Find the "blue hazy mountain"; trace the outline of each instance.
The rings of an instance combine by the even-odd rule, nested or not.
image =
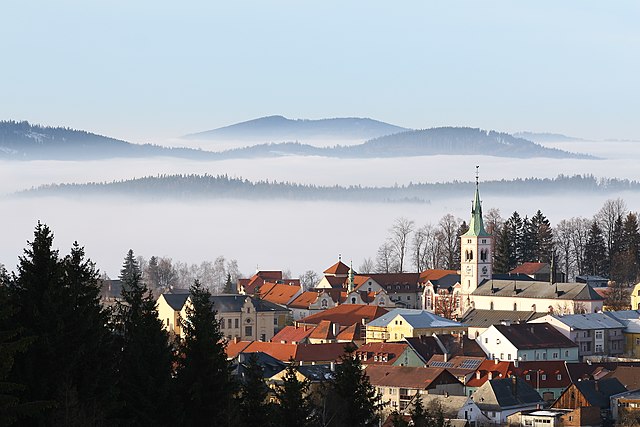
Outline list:
[[[513,134],[513,136],[529,140],[530,141],[538,143],[553,142],[563,142],[584,141],[584,139],[555,133],[535,132],[524,131],[522,132],[518,132]]]
[[[214,154],[192,149],[180,148],[170,148],[149,144],[133,144],[125,141],[80,130],[62,127],[50,127],[31,124],[26,121],[0,121],[0,159],[19,160],[69,160],[102,159],[120,157],[142,157],[163,156],[198,159]]]
[[[227,140],[265,142],[303,141],[312,139],[337,140],[365,140],[408,130],[401,127],[368,118],[335,118],[314,120],[306,119],[290,119],[277,115],[254,119],[207,131],[187,135],[183,138],[210,140]]]
[[[441,155],[480,155],[523,158],[534,157],[569,158],[594,158],[586,155],[573,153],[553,148],[547,148],[533,142],[504,133],[471,128],[451,127],[404,131],[371,139],[363,143],[348,146],[318,147],[297,142],[267,143],[219,152],[214,152],[185,148],[170,148],[149,144],[136,144],[80,130],[58,127],[45,127],[24,122],[0,121],[0,159],[17,160],[74,160],[120,158],[125,157],[134,158],[163,156],[199,160],[213,160],[294,156],[317,156],[341,158],[378,158]]]

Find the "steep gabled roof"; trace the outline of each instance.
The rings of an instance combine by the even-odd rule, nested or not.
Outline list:
[[[349,273],[350,267],[340,261],[339,261],[333,265],[326,270],[325,269],[324,274],[329,275],[346,275]]]
[[[607,378],[609,379],[591,380],[585,380],[574,383],[576,387],[589,403],[593,406],[599,407],[604,409],[609,408],[610,402],[609,398],[613,395],[627,391],[623,384],[616,378]]]
[[[314,327],[312,332],[309,336],[309,338],[323,340],[331,340],[335,339],[335,335],[333,333],[333,326],[331,321],[327,320],[322,320],[324,321],[319,322],[316,327]]]
[[[181,311],[189,296],[189,293],[183,294],[166,293],[161,295],[170,307],[175,311]]]
[[[578,347],[576,344],[548,323],[528,323],[526,324],[498,325],[493,325],[501,334],[519,350],[530,349],[557,348],[573,348]]]
[[[257,312],[276,312],[287,311],[288,309],[279,305],[253,297],[246,295],[212,295],[211,299],[214,303],[214,309],[220,313],[231,312],[237,312],[241,311],[246,299],[250,299]]]
[[[354,323],[369,322],[379,317],[388,312],[387,310],[381,307],[372,305],[344,304],[323,311],[309,316],[299,321],[300,324],[317,324],[323,320],[329,320],[340,325],[353,325]]]
[[[342,328],[336,337],[337,341],[350,342],[358,341],[362,339],[362,329],[363,327],[361,323],[355,323],[355,324]]]
[[[259,297],[264,300],[277,304],[285,305],[293,299],[301,290],[301,285],[295,285],[272,283],[267,283],[259,288]]]
[[[315,302],[318,298],[318,295],[322,292],[314,291],[306,291],[297,296],[295,299],[288,304],[289,307],[293,308],[308,309],[309,305]]]
[[[287,362],[292,359],[298,362],[315,362],[338,361],[345,352],[345,343],[299,344],[252,341],[240,351],[246,353],[263,352],[283,362]],[[239,343],[235,343],[233,347],[227,346],[227,357],[234,357],[232,351],[236,351]]]
[[[466,385],[469,387],[479,387],[481,386],[491,379],[502,379],[507,378],[510,370],[511,363],[506,361],[490,360],[484,360],[478,367],[475,372],[480,374],[473,375],[468,381]]]

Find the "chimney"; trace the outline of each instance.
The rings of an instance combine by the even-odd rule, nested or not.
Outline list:
[[[238,343],[239,342],[239,338],[238,336],[234,336],[233,341],[234,343]]]
[[[476,371],[476,379],[478,379],[478,381],[481,377],[481,373],[480,371]]]
[[[340,330],[340,325],[337,323],[332,323],[333,331],[332,331],[335,338],[339,334]]]
[[[499,363],[499,359],[498,358],[494,359],[495,366],[496,365],[500,364]]]
[[[516,359],[514,362],[514,367],[517,368],[519,367],[519,361]]]
[[[443,355],[443,360],[444,362],[448,362],[448,357],[449,355],[446,351]]]
[[[335,372],[335,363],[336,362],[332,361],[330,363],[330,368],[331,372]]]

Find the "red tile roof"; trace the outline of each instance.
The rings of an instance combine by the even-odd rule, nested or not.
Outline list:
[[[341,330],[336,338],[339,341],[347,341],[351,342],[363,340],[363,331],[361,323],[357,323],[350,326],[341,328]]]
[[[298,362],[321,362],[338,361],[345,352],[345,343],[299,344],[253,341],[241,351],[247,353],[263,352],[281,361],[286,362],[292,359]],[[239,351],[235,354],[231,354],[227,346],[227,357],[235,357]]]
[[[270,342],[300,343],[307,339],[309,335],[313,332],[314,326],[286,326],[274,336]]]
[[[296,308],[307,309],[309,305],[313,303],[318,299],[319,291],[306,291],[301,294],[292,301],[288,306],[292,308]]]
[[[360,359],[363,365],[379,364],[382,365],[392,365],[409,346],[407,343],[368,343],[363,345],[354,352],[354,355]]]
[[[329,283],[332,288],[338,288],[342,289],[345,285],[347,280],[343,277],[329,276],[325,276],[325,280]]]
[[[437,280],[447,275],[452,274],[458,274],[458,271],[454,270],[432,269],[423,271],[420,275],[420,283],[425,283],[430,280]]]
[[[318,323],[309,337],[309,338],[313,339],[324,340],[332,340],[336,338],[333,332],[333,325],[331,321],[327,320],[323,320]]]
[[[234,358],[246,348],[250,343],[251,345],[251,341],[231,341],[227,343],[226,349],[226,353],[229,358]]]
[[[489,380],[489,374],[491,374],[491,379],[503,379],[508,377],[508,373],[510,369],[511,362],[492,360],[486,360],[480,364],[475,373],[479,373],[479,377],[475,374],[469,379],[466,385],[470,387],[479,387]]]
[[[379,306],[355,304],[344,304],[309,316],[299,321],[300,324],[317,324],[323,320],[329,320],[340,325],[352,325],[356,323],[361,323],[364,319],[367,323],[387,313],[389,311]]]
[[[295,285],[272,283],[266,283],[259,287],[259,297],[264,300],[277,304],[286,305],[290,301],[291,301],[296,294],[301,291],[301,287],[299,285]]]
[[[526,262],[509,271],[510,274],[518,274],[533,275],[537,273],[544,268],[549,266],[547,263],[537,262]]]
[[[346,275],[349,273],[350,267],[340,261],[338,261],[338,262],[330,267],[326,270],[325,269],[324,274],[337,275]]]

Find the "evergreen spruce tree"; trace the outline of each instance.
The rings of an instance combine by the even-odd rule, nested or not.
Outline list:
[[[626,256],[624,241],[624,227],[622,217],[618,216],[613,229],[611,239],[611,248],[608,254],[609,272],[609,278],[617,283],[621,283],[625,282],[626,278],[625,270]]]
[[[118,390],[121,407],[120,411],[121,425],[147,426],[170,425],[174,423],[175,398],[172,388],[172,368],[173,356],[168,337],[157,314],[156,303],[150,291],[142,281],[140,269],[133,255],[133,251],[129,250],[124,262],[121,272],[123,302],[119,304],[116,316],[116,324],[119,335],[121,348],[118,377]]]
[[[341,363],[337,365],[331,391],[335,396],[335,422],[331,425],[342,426],[374,426],[378,424],[380,416],[379,410],[384,406],[375,388],[370,384],[369,379],[363,369],[360,360],[353,356],[354,347],[350,346],[345,349],[346,353],[341,358]]]
[[[231,276],[228,272],[227,277],[225,283],[225,288],[224,286],[223,293],[226,294],[231,294],[235,293],[234,291],[233,284],[231,278]]]
[[[583,274],[607,276],[607,267],[606,246],[602,231],[596,221],[593,221],[592,225],[589,231],[587,242],[585,246],[585,255],[584,264],[586,269]]]
[[[416,427],[425,427],[427,424],[427,413],[424,408],[422,398],[419,393],[415,398],[415,402],[413,407],[410,413],[413,424]]]
[[[240,387],[240,391],[237,402],[239,413],[238,425],[250,427],[267,427],[272,425],[272,404],[267,399],[269,390],[263,376],[263,369],[259,364],[256,355],[252,353],[241,371],[242,375]]]
[[[537,239],[537,231],[534,224],[525,216],[522,223],[522,238],[520,246],[521,262],[534,262],[536,255],[536,248],[538,244]]]
[[[398,411],[397,409],[394,409],[391,413],[389,417],[391,422],[392,427],[409,427],[410,425],[403,417]]]
[[[111,384],[114,353],[110,333],[106,328],[107,316],[99,301],[98,274],[93,263],[84,259],[84,250],[76,242],[69,256],[60,260],[57,250],[52,249],[53,234],[46,225],[38,223],[34,235],[34,239],[19,260],[17,275],[13,278],[9,293],[10,298],[19,310],[13,317],[13,321],[24,329],[25,336],[33,337],[33,342],[15,363],[11,376],[14,381],[25,385],[25,397],[26,401],[47,402],[49,409],[42,414],[39,424],[63,424],[68,426],[99,425],[105,422],[108,402],[113,401]]]
[[[196,280],[190,289],[190,303],[186,308],[186,318],[181,321],[184,338],[181,342],[177,373],[178,394],[182,400],[183,424],[197,426],[220,426],[231,425],[231,404],[235,389],[231,376],[231,368],[225,352],[225,347],[210,292]]]
[[[283,379],[283,384],[276,389],[276,395],[278,403],[274,408],[274,420],[276,425],[284,427],[309,427],[316,424],[315,415],[316,410],[312,402],[312,397],[309,393],[309,381],[305,380],[301,381],[297,379],[297,372],[294,361],[290,360]]]
[[[638,223],[637,214],[630,212],[625,218],[623,226],[623,245],[623,259],[622,268],[624,273],[622,283],[625,284],[633,284],[637,283],[639,274],[640,250],[640,233],[638,229]]]
[[[516,266],[516,262],[513,237],[512,236],[512,229],[508,221],[498,230],[496,231],[494,261],[494,269],[495,273],[507,273]]]
[[[551,255],[553,252],[553,231],[549,220],[544,216],[540,210],[538,210],[535,215],[531,218],[530,223],[534,240],[531,262],[544,262],[549,263],[551,260]]]

